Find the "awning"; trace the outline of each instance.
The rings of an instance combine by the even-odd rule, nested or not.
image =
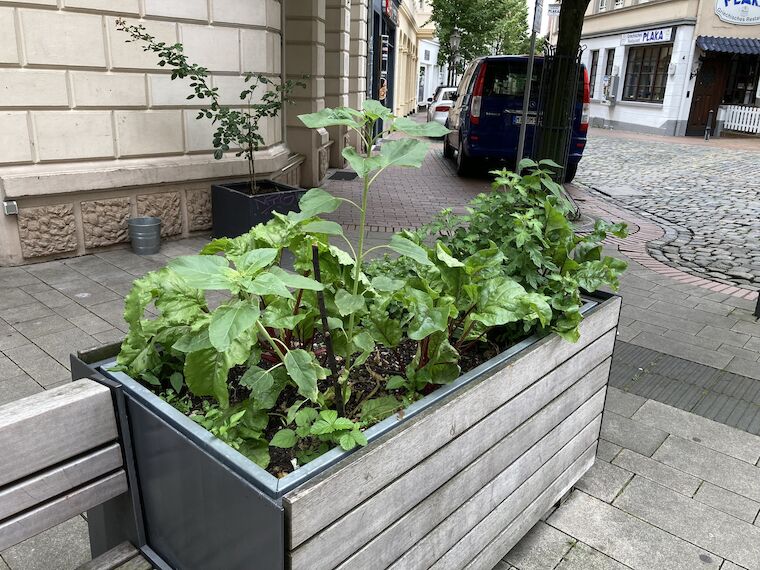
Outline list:
[[[754,55],[760,55],[760,39],[754,38],[737,38],[706,36],[698,36],[696,45],[705,51],[712,52]]]

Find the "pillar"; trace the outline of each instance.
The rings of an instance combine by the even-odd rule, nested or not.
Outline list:
[[[368,0],[351,0],[350,23],[349,75],[348,80],[348,106],[353,108],[360,109],[366,97],[367,88],[368,44],[368,19],[369,15]],[[359,138],[356,133],[350,132],[349,139],[351,146],[359,148]]]
[[[326,20],[325,43],[326,62],[325,81],[325,102],[328,107],[344,107],[349,105],[349,54],[351,15],[351,0],[326,0]],[[348,143],[347,136],[348,129],[343,126],[327,128],[332,144],[330,148],[330,166],[336,168],[343,168],[346,164],[341,152]]]
[[[329,135],[325,129],[307,129],[298,118],[299,114],[318,112],[325,107],[325,30],[326,8],[325,0],[284,0],[284,28],[285,74],[288,79],[304,81],[308,87],[304,89],[299,88],[294,91],[292,98],[294,104],[287,107],[286,118],[287,144],[292,151],[302,154],[305,158],[301,174],[301,185],[305,187],[315,187],[320,185],[326,173],[329,160]]]

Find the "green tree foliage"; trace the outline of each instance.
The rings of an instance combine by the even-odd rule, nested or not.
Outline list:
[[[528,10],[526,0],[501,0],[502,8],[502,17],[496,21],[493,32],[492,49],[494,54],[524,54],[528,52],[530,43],[530,32],[528,24]]]

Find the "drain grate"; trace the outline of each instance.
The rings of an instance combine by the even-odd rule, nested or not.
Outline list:
[[[351,181],[358,177],[357,173],[350,171],[335,171],[328,179],[334,180]]]

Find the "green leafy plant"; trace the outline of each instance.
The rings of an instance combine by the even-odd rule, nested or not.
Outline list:
[[[196,119],[210,119],[217,127],[213,137],[214,157],[220,160],[226,152],[237,148],[236,156],[244,156],[248,165],[249,183],[253,194],[257,194],[254,154],[266,143],[260,132],[260,124],[263,119],[276,117],[282,108],[289,100],[290,93],[297,87],[305,87],[305,82],[290,80],[279,83],[260,73],[245,72],[242,77],[245,87],[239,94],[241,105],[239,109],[221,105],[218,89],[209,85],[209,70],[188,60],[181,43],[169,44],[159,41],[147,31],[143,25],[128,25],[124,19],[117,19],[116,24],[117,30],[127,33],[130,37],[126,42],[138,42],[143,44],[143,50],[155,53],[158,57],[158,66],[172,68],[171,80],[190,78],[193,92],[187,96],[187,100],[198,99],[209,105],[200,109]],[[258,101],[254,103],[259,87],[262,92]]]
[[[601,255],[601,243],[609,230],[623,236],[623,228],[599,223],[591,234],[578,237],[564,216],[567,206],[548,172],[550,163],[526,163],[523,177],[504,171],[497,172],[497,192],[475,198],[466,217],[445,212],[418,232],[399,232],[384,246],[396,256],[369,262],[364,242],[368,195],[379,174],[391,166],[421,166],[427,143],[415,138],[387,140],[377,151],[378,138],[401,133],[439,137],[443,128],[396,117],[375,101],[367,101],[362,110],[330,109],[300,117],[309,127],[344,125],[358,132],[364,150],[345,149],[344,156],[363,179],[360,205],[313,188],[301,198],[298,211],[279,215],[239,237],[213,240],[197,255],[177,257],[162,269],[138,279],[124,302],[129,331],[117,360],[118,368],[139,379],[183,413],[275,475],[281,475],[327,451],[333,445],[348,451],[368,443],[363,430],[460,375],[465,354],[470,368],[531,333],[555,330],[572,341],[580,321],[580,287],[615,286],[622,264]],[[322,218],[345,204],[357,208],[360,220],[358,247],[354,248],[339,224]]]

